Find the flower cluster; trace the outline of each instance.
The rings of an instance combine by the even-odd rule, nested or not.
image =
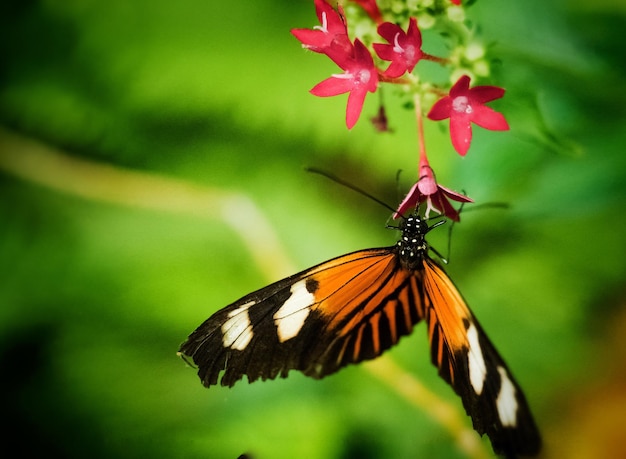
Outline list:
[[[355,27],[349,28],[346,13],[341,0],[335,9],[325,0],[314,0],[316,12],[320,24],[311,29],[295,29],[291,31],[305,49],[325,55],[342,70],[314,86],[310,91],[314,96],[327,97],[348,93],[345,125],[352,130],[360,117],[367,94],[376,92],[384,84],[400,85],[404,94],[411,94],[418,122],[420,147],[418,167],[419,177],[393,216],[397,218],[426,202],[426,215],[433,211],[457,221],[460,216],[449,201],[471,202],[470,198],[437,184],[434,173],[428,162],[423,133],[424,115],[421,110],[426,101],[432,105],[425,117],[434,121],[449,120],[449,131],[453,147],[462,156],[466,155],[471,145],[473,124],[489,130],[509,130],[505,117],[485,104],[504,96],[504,89],[494,86],[470,86],[472,75],[489,73],[476,63],[474,70],[480,68],[481,72],[473,71],[467,51],[463,60],[454,50],[449,57],[441,57],[428,54],[422,48],[423,41],[420,27],[431,27],[438,17],[450,21],[463,22],[461,0],[413,1],[403,11],[397,7],[381,10],[375,0],[351,0],[350,8],[360,7],[363,14],[354,18],[354,22],[363,21],[363,17],[370,21],[370,28],[360,25],[361,37],[354,32]],[[417,66],[421,60],[430,60],[450,69],[450,84],[444,86],[420,80]],[[380,130],[386,130],[385,108],[381,106],[377,117],[372,119]],[[469,45],[458,40],[458,48]]]

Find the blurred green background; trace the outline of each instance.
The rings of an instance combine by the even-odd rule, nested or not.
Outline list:
[[[397,234],[384,228],[389,212],[359,195],[303,170],[304,165],[324,168],[395,205],[415,179],[417,143],[413,116],[386,93],[392,134],[377,134],[367,120],[377,111],[377,96],[369,96],[361,120],[350,133],[344,128],[345,96],[320,100],[307,91],[336,70],[328,59],[303,51],[288,30],[316,25],[312,1],[267,0],[251,2],[162,1],[8,0],[0,5],[0,349],[3,447],[24,457],[75,458],[235,458],[245,452],[256,458],[463,458],[451,432],[376,377],[369,364],[352,367],[319,382],[292,372],[289,379],[207,389],[175,354],[181,341],[211,313],[268,282],[350,250],[394,244]],[[545,457],[593,458],[626,456],[623,438],[626,415],[626,239],[625,234],[626,52],[622,46],[626,7],[623,1],[478,1],[467,13],[479,25],[496,61],[491,82],[507,88],[506,97],[495,105],[513,126],[509,134],[475,130],[475,142],[466,158],[455,155],[440,124],[427,124],[427,148],[441,184],[466,192],[478,202],[508,202],[511,208],[469,211],[454,229],[448,270],[525,389],[545,438]],[[471,427],[459,401],[430,366],[425,328],[421,326],[385,356],[458,411],[467,429]],[[445,253],[449,232],[441,230],[429,234],[431,243]],[[397,185],[396,170],[405,170]]]

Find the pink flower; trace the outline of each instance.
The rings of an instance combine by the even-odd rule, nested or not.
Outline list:
[[[309,91],[314,95],[321,97],[327,97],[349,92],[346,116],[346,123],[349,130],[356,124],[360,115],[367,92],[375,92],[378,85],[378,73],[370,53],[363,43],[356,38],[352,54],[346,54],[334,53],[328,54],[346,73],[334,75],[318,84]]]
[[[420,156],[420,177],[414,185],[401,203],[393,216],[394,219],[398,218],[411,209],[416,209],[421,203],[426,202],[427,204],[425,215],[427,218],[432,210],[455,221],[459,221],[459,213],[451,204],[448,199],[458,202],[474,202],[468,197],[437,184],[434,174],[425,156]]]
[[[372,19],[378,24],[382,23],[383,19],[380,11],[376,3],[376,0],[351,0],[360,5],[364,10],[370,17]]]
[[[467,153],[472,139],[472,122],[486,129],[493,130],[508,130],[509,126],[503,115],[486,106],[485,103],[500,98],[504,95],[505,89],[493,86],[479,86],[469,89],[470,78],[464,74],[454,85],[448,95],[437,101],[433,106],[427,116],[432,120],[437,121],[450,118],[450,133],[453,146],[458,153],[463,156]]]
[[[346,24],[343,16],[343,12],[340,6],[338,11],[334,10],[333,7],[323,0],[315,0],[316,13],[320,22],[321,26],[316,26],[312,29],[292,29],[291,32],[298,40],[302,42],[304,48],[309,49],[314,52],[326,54],[329,49],[333,48],[351,52],[352,48],[352,44],[348,36]]]
[[[388,22],[386,22],[378,26],[378,31],[379,35],[386,39],[390,44],[381,44],[377,43],[373,44],[374,49],[380,58],[392,62],[383,74],[388,77],[395,78],[403,75],[406,71],[411,72],[417,63],[424,56],[421,50],[422,42],[422,37],[415,18],[411,17],[407,32],[405,33],[398,25]]]

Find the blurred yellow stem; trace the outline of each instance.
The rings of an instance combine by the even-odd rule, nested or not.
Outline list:
[[[271,278],[278,279],[293,271],[292,263],[285,254],[270,223],[252,200],[243,193],[225,191],[154,173],[132,170],[71,156],[43,143],[24,137],[0,127],[0,169],[31,183],[84,199],[156,211],[178,213],[225,221],[241,238],[258,267]],[[244,216],[246,224],[240,224]]]

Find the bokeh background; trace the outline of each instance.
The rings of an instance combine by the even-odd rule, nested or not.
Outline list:
[[[292,373],[288,379],[205,389],[176,353],[180,342],[211,313],[268,282],[350,250],[394,244],[397,234],[385,228],[389,211],[321,177],[304,172],[305,165],[324,168],[395,205],[415,179],[417,146],[413,114],[401,108],[391,92],[385,94],[392,133],[378,134],[367,121],[377,110],[377,96],[369,96],[360,123],[349,133],[344,124],[345,97],[318,99],[307,90],[336,70],[326,58],[303,51],[288,30],[316,25],[312,1],[266,0],[244,2],[170,1],[8,0],[0,6],[0,394],[2,448],[25,457],[72,458],[236,458],[244,452],[255,458],[442,458],[491,457],[488,441],[472,452],[459,447],[451,431],[417,403],[410,403],[375,363],[350,367],[320,382]],[[480,0],[466,12],[480,27],[495,60],[491,83],[507,88],[506,98],[493,104],[509,118],[510,133],[475,132],[475,142],[466,158],[454,154],[442,126],[429,122],[426,133],[430,159],[442,184],[469,193],[478,203],[507,202],[510,208],[468,211],[453,231],[448,270],[525,389],[545,438],[545,457],[578,458],[626,457],[626,287],[625,191],[626,97],[624,34],[626,3],[619,1],[510,1]],[[424,326],[382,357],[423,384],[470,429],[459,401],[431,367]],[[429,235],[432,244],[446,254],[449,233],[444,228]]]

